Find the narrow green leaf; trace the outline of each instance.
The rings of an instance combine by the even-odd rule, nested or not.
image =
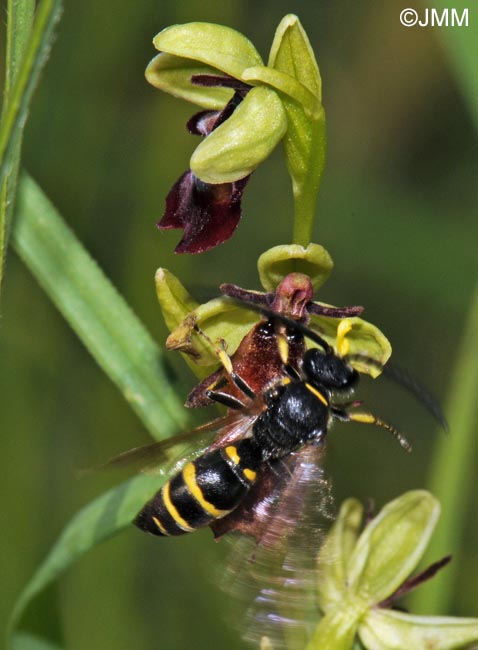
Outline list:
[[[7,45],[5,100],[0,130],[0,288],[1,287],[17,180],[21,147],[21,141],[30,103],[41,72],[50,50],[54,27],[59,18],[61,10],[61,0],[44,0],[39,7],[33,29],[32,24],[34,2],[14,2],[10,0],[8,8]]]
[[[194,22],[180,25],[174,25],[163,30],[153,39],[154,46],[160,51],[168,52],[177,56],[202,62],[226,73],[233,77],[240,79],[244,69],[252,66],[263,65],[263,61],[252,43],[240,33],[233,29],[228,27],[211,23],[199,22]]]
[[[35,10],[35,0],[8,0],[7,7],[6,60],[4,97],[5,104],[3,108],[4,112],[9,101],[12,87],[18,71],[20,61],[29,38],[32,28]]]
[[[24,124],[34,89],[39,78],[40,73],[49,53],[54,26],[59,18],[61,5],[60,0],[43,0],[39,8],[31,35],[22,58],[21,67],[16,70],[13,79],[13,84],[9,90],[9,100],[2,118],[0,133],[0,158],[1,162],[0,175],[0,182],[2,182],[8,170],[10,162],[7,155],[15,130]]]
[[[439,15],[444,11],[455,12],[456,20],[464,19],[464,12],[468,12],[468,26],[464,25],[435,30],[434,34],[442,43],[456,81],[465,101],[471,119],[475,124],[477,103],[476,98],[476,90],[478,83],[478,69],[476,63],[478,59],[478,25],[476,5],[468,0],[454,0],[451,6],[447,0],[437,0],[433,3]]]
[[[16,218],[12,235],[15,249],[102,368],[119,389],[154,437],[167,437],[186,424],[185,411],[168,378],[160,349],[97,265],[63,221],[53,206],[32,179],[23,174],[20,182]]]
[[[10,646],[12,650],[60,650],[60,646],[53,642],[49,639],[47,640],[26,632],[22,632],[15,635]]]
[[[35,8],[35,0],[26,0],[22,1],[8,0],[7,7],[6,56],[4,99],[2,110],[2,122],[10,101],[12,87],[18,71],[19,62],[30,35],[33,23]],[[0,186],[0,299],[2,290],[12,212],[13,212],[14,197],[19,165],[21,146],[21,134],[17,133],[12,147],[11,158],[12,167],[9,174]]]
[[[440,500],[442,507],[442,517],[427,554],[425,561],[434,561],[449,554],[454,555],[454,561],[430,582],[413,593],[409,601],[413,611],[435,614],[446,613],[453,598],[453,587],[461,568],[457,553],[467,520],[470,515],[470,500],[475,498],[472,482],[473,475],[476,470],[476,400],[478,392],[478,340],[476,334],[478,330],[478,290],[473,295],[469,315],[458,354],[449,397],[445,409],[450,425],[450,435],[446,436],[440,431],[428,482],[430,490]]]
[[[123,483],[102,495],[79,511],[65,528],[45,559],[17,600],[9,625],[9,635],[13,634],[24,612],[33,598],[59,577],[61,573],[93,547],[130,525],[133,519],[142,506],[161,486],[165,479],[157,476],[138,476]],[[22,647],[15,643],[12,648]]]

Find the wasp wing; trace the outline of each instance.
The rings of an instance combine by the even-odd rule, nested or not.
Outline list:
[[[449,426],[445,416],[439,403],[424,384],[415,377],[406,369],[395,363],[388,362],[383,369],[384,375],[406,390],[417,399],[442,427],[447,433],[449,430]]]
[[[165,440],[160,441],[128,450],[112,458],[95,469],[114,469],[131,468],[143,472],[153,472],[159,470],[161,474],[170,470],[172,464],[176,470],[176,464],[186,463],[193,457],[199,455],[209,448],[214,448],[226,446],[244,437],[251,428],[259,412],[259,406],[254,404],[244,409],[213,420],[188,431],[182,432]]]
[[[321,467],[323,447],[310,445],[304,447],[272,465],[264,464],[257,482],[244,502],[236,511],[211,526],[216,536],[235,531],[247,534],[250,540],[240,539],[233,549],[229,571],[226,576],[227,589],[246,602],[253,602],[246,617],[246,638],[257,644],[264,635],[271,639],[274,649],[285,647],[306,647],[308,621],[316,620],[316,558],[322,539],[326,521],[332,517],[332,500],[330,486]],[[292,635],[297,640],[290,644]]]

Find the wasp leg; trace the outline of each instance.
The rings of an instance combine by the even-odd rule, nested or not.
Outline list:
[[[354,412],[350,412],[345,409],[334,407],[331,409],[333,417],[341,421],[348,422],[357,422],[371,424],[389,431],[399,443],[403,449],[409,452],[412,450],[412,446],[404,435],[392,425],[382,420],[372,413],[364,410]]]
[[[257,396],[250,386],[234,371],[231,359],[226,351],[225,342],[222,340],[220,346],[214,344],[210,337],[195,324],[195,331],[206,340],[211,346],[226,372],[237,387],[243,393],[250,399],[254,399]]]
[[[245,404],[238,399],[226,393],[220,391],[212,390],[206,390],[206,396],[210,399],[229,408],[237,410],[241,410],[245,408]]]
[[[293,380],[298,381],[302,381],[303,378],[299,372],[296,368],[289,364],[285,364],[283,369],[289,377]]]

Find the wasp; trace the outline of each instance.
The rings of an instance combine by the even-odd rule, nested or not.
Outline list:
[[[307,480],[304,468],[319,462],[327,435],[334,421],[366,423],[388,430],[407,452],[412,446],[400,431],[362,406],[362,401],[351,399],[359,381],[359,375],[348,352],[347,336],[352,326],[347,317],[361,312],[362,307],[324,308],[338,323],[335,349],[304,322],[306,310],[322,308],[319,304],[310,302],[313,292],[309,277],[292,273],[284,279],[275,292],[270,306],[254,292],[247,292],[232,285],[225,285],[224,293],[248,308],[261,312],[262,319],[243,340],[232,358],[196,326],[196,332],[211,344],[221,364],[221,370],[211,376],[192,391],[186,404],[192,407],[214,402],[230,409],[228,415],[168,440],[127,452],[113,459],[112,464],[150,456],[166,461],[172,448],[181,443],[197,441],[205,436],[213,439],[177,464],[178,470],[144,506],[133,521],[137,527],[156,536],[177,536],[209,525],[217,538],[232,531],[247,533],[263,545],[272,545],[294,521],[302,506],[300,492],[305,490]],[[439,419],[444,420],[436,406],[417,384],[403,375],[392,377],[420,397]],[[317,346],[307,349],[305,339]],[[272,526],[274,519],[281,524]]]
[[[360,313],[361,308],[329,308],[327,315],[337,319],[337,333],[334,347],[308,325],[305,308],[312,295],[312,287],[295,277],[289,283],[291,291],[287,292],[287,277],[269,304],[244,291],[228,290],[243,306],[260,312],[262,318],[245,337],[232,357],[196,326],[197,334],[207,340],[216,353],[222,368],[194,388],[185,404],[197,407],[212,402],[228,408],[228,414],[170,439],[120,455],[111,462],[151,459],[167,463],[170,452],[180,444],[193,444],[193,452],[182,457],[176,465],[173,475],[137,514],[133,523],[141,530],[159,537],[182,535],[209,526],[217,539],[228,533],[241,533],[242,537],[231,556],[223,587],[237,597],[246,597],[248,612],[239,626],[249,640],[257,642],[266,632],[279,648],[283,626],[303,629],[309,614],[315,615],[316,554],[324,534],[318,518],[329,517],[330,486],[323,476],[322,459],[328,434],[335,421],[371,424],[388,431],[407,452],[412,446],[400,431],[365,408],[354,396],[360,377],[353,365],[355,355],[349,354],[347,336],[351,327],[349,317]],[[439,420],[444,417],[424,389],[403,374],[393,378],[420,397]],[[307,339],[315,346],[307,349]]]
[[[318,334],[300,323],[274,311],[261,309],[265,317],[254,330],[255,339],[274,341],[283,369],[264,391],[257,393],[241,375],[236,372],[224,349],[218,349],[217,354],[230,381],[235,388],[235,395],[221,390],[220,382],[213,383],[206,391],[207,398],[230,409],[230,415],[202,427],[190,434],[201,433],[208,429],[218,431],[216,439],[196,458],[186,463],[141,510],[133,522],[142,530],[158,536],[181,535],[210,525],[216,537],[236,529],[248,533],[263,542],[268,536],[266,519],[270,516],[272,492],[275,501],[283,494],[304,457],[322,448],[333,421],[370,423],[388,430],[408,452],[411,448],[405,437],[393,426],[362,407],[359,401],[346,401],[357,386],[359,375],[345,355],[341,356]],[[346,318],[338,324],[338,346],[339,351],[350,327]],[[309,338],[318,346],[304,351],[303,346],[304,338]],[[295,350],[296,359],[291,363],[291,350]],[[160,450],[166,443],[157,443]]]

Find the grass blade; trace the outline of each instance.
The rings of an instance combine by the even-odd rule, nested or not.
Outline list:
[[[23,633],[16,635],[11,646],[11,650],[60,650],[60,648],[57,644],[27,633]]]
[[[478,340],[476,336],[478,329],[478,290],[474,295],[460,350],[458,354],[455,372],[446,411],[449,416],[450,428],[450,436],[440,436],[432,464],[429,482],[429,490],[440,500],[442,507],[442,515],[425,560],[425,565],[451,553],[455,555],[454,560],[447,569],[439,574],[430,582],[420,587],[410,598],[412,612],[432,614],[448,614],[449,604],[452,600],[454,583],[460,568],[456,551],[467,520],[470,515],[470,500],[472,493],[472,478],[475,466],[477,422],[476,411],[476,397],[478,393]]]
[[[0,289],[1,292],[3,275],[20,160],[22,134],[25,125],[32,96],[49,53],[55,25],[61,13],[61,0],[43,0],[39,7],[34,25],[32,29],[35,2],[31,0],[8,1],[8,9],[6,67],[4,101],[0,131]]]
[[[9,633],[12,650],[16,650],[24,647],[19,645],[15,631],[26,609],[32,600],[64,571],[89,550],[129,525],[141,507],[161,486],[165,479],[161,479],[156,476],[137,476],[108,491],[80,510],[65,528],[45,559],[17,600],[10,620]]]
[[[478,69],[476,63],[478,56],[478,27],[476,11],[476,6],[466,0],[454,0],[452,9],[446,0],[438,0],[434,3],[439,16],[448,11],[450,21],[455,14],[457,20],[463,19],[464,12],[468,12],[468,26],[462,25],[449,28],[435,30],[437,36],[442,42],[457,83],[465,101],[473,122],[476,122],[476,109],[477,105],[476,90],[478,82]]]
[[[122,298],[65,223],[39,187],[31,178],[23,174],[20,180],[16,213],[12,235],[14,248],[105,372],[120,389],[128,402],[155,438],[167,437],[186,425],[186,414],[181,401],[173,390],[165,368],[160,349]]]

